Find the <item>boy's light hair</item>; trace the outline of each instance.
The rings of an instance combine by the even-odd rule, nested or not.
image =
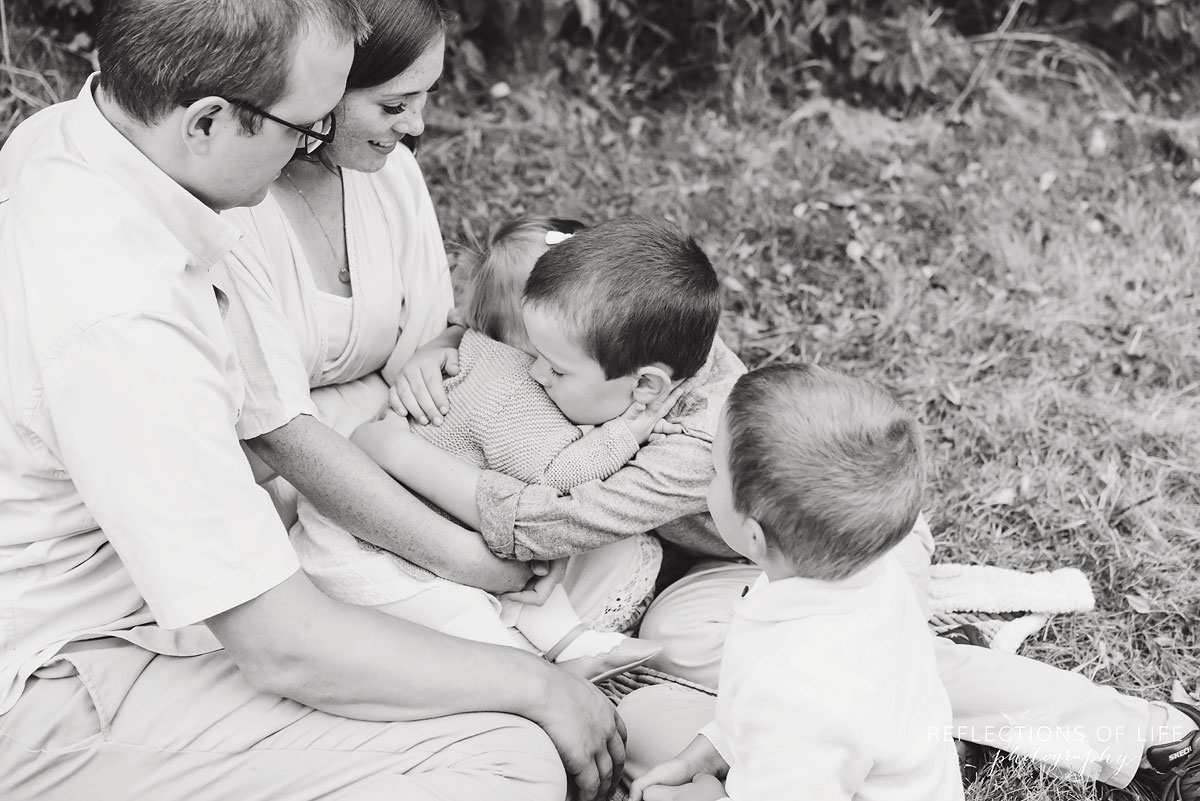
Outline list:
[[[665,220],[644,216],[625,216],[583,230],[541,255],[525,287],[525,302],[552,312],[566,325],[576,344],[602,367],[608,380],[634,374],[642,367],[660,362],[668,367],[676,381],[691,377],[704,365],[712,346],[721,312],[720,285],[712,265],[696,241],[677,226]]]
[[[464,314],[469,325],[498,341],[524,348],[528,346],[522,315],[522,300],[525,284],[537,260],[550,246],[546,244],[546,235],[551,232],[571,234],[583,228],[583,224],[575,220],[545,217],[520,217],[505,223],[491,235],[483,251],[475,256],[467,287],[467,303]]]
[[[892,548],[910,532],[921,509],[924,477],[920,428],[887,392],[868,382],[809,364],[768,366],[741,376],[730,394],[725,412],[729,436],[729,464],[735,509],[759,522],[767,541],[786,555],[798,576],[832,581],[850,576]]]

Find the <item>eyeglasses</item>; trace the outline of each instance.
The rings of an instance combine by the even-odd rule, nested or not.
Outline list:
[[[300,133],[304,135],[296,150],[304,150],[307,155],[314,155],[323,147],[334,141],[336,125],[334,114],[330,112],[325,118],[310,126],[302,126],[294,124],[271,114],[246,101],[236,98],[224,98],[229,102]]]

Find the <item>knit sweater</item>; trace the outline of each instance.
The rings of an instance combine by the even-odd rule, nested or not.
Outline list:
[[[586,435],[563,415],[539,384],[528,374],[534,358],[526,353],[472,330],[466,332],[459,347],[459,372],[442,383],[450,406],[441,426],[414,426],[417,434],[443,450],[486,470],[495,470],[523,482],[548,485],[564,492],[588,481],[608,478],[632,458],[640,448],[628,425],[621,418],[607,422]]]

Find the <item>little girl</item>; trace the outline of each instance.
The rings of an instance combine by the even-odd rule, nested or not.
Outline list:
[[[523,218],[507,223],[492,237],[471,272],[466,317],[469,327],[459,347],[459,372],[443,381],[450,409],[440,426],[413,426],[415,434],[480,468],[500,471],[528,483],[551,485],[565,492],[587,481],[607,478],[626,464],[653,432],[654,420],[637,408],[586,433],[569,421],[528,373],[534,361],[521,317],[521,298],[525,281],[538,257],[552,245],[583,226],[576,221]],[[593,631],[584,624],[559,585],[541,607],[498,600],[484,591],[443,580],[394,555],[386,554],[393,570],[377,579],[386,582],[388,601],[374,603],[383,611],[460,637],[512,646],[511,625],[552,662],[596,682],[648,661],[661,651],[661,646],[615,633]],[[334,525],[303,502],[298,512],[306,533],[296,548],[317,585],[333,596],[359,603],[339,577],[333,548],[345,548],[345,537],[327,529]],[[396,459],[395,418],[361,426],[351,439],[386,468],[388,458]],[[364,581],[360,570],[354,570],[356,584]]]

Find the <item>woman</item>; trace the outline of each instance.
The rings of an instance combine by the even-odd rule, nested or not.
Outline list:
[[[360,424],[377,417],[387,402],[387,385],[412,386],[421,408],[436,412],[436,405],[422,393],[427,374],[439,385],[442,368],[452,363],[462,328],[446,326],[453,303],[448,267],[433,206],[416,161],[402,141],[424,132],[423,108],[443,69],[444,20],[435,0],[405,3],[401,13],[393,1],[362,3],[373,27],[371,37],[358,47],[343,100],[335,111],[335,140],[316,158],[298,158],[282,170],[262,205],[227,215],[247,236],[229,263],[224,287],[234,298],[233,326],[248,385],[240,432],[255,453],[303,494],[292,538],[310,573],[329,593],[355,604],[382,605],[403,599],[390,592],[398,562],[374,551],[332,547],[347,531],[455,581],[499,592],[521,589],[530,577],[529,567],[493,557],[480,537],[434,515],[344,439]],[[586,618],[606,629],[631,625],[652,584],[659,554],[656,542],[644,535],[590,556],[572,569],[570,594]],[[294,506],[285,485],[274,487],[285,518]],[[284,323],[262,311],[269,306],[282,313]],[[641,596],[630,600],[633,587],[642,586]]]

